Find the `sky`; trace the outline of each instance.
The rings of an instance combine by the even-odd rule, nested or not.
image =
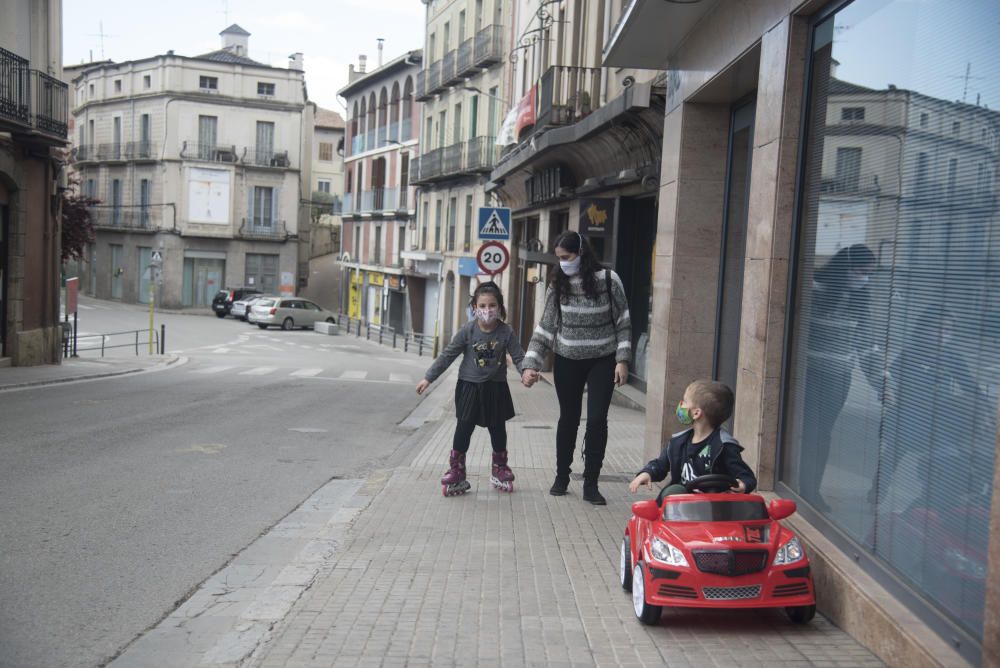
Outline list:
[[[195,56],[222,48],[219,32],[235,22],[249,32],[249,57],[276,67],[287,67],[288,54],[303,52],[309,98],[321,106],[345,114],[337,91],[347,84],[348,64],[357,64],[359,54],[367,54],[369,71],[377,65],[377,38],[384,38],[384,63],[423,45],[425,6],[420,0],[298,0],[288,3],[271,0],[171,0],[163,2],[108,0],[63,0],[64,65],[71,65],[108,58],[117,62],[147,58],[173,50],[178,55]]]

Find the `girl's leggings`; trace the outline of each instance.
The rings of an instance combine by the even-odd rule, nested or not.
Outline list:
[[[453,449],[462,453],[466,453],[469,449],[472,435],[476,427],[475,421],[468,421],[458,420],[453,441]],[[492,448],[494,452],[501,452],[506,450],[507,440],[507,436],[505,422],[501,422],[500,424],[489,428]]]

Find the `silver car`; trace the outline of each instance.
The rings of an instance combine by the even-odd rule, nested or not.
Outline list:
[[[274,298],[274,295],[262,295],[252,295],[248,296],[243,299],[233,302],[232,306],[230,310],[230,315],[239,320],[246,321],[248,316],[250,313],[250,306],[256,300],[264,298]]]
[[[324,321],[332,323],[336,321],[336,315],[312,302],[301,298],[267,298],[258,300],[251,305],[252,320],[262,329],[266,329],[270,326],[281,326],[282,329],[289,330],[297,327],[312,328],[315,323]]]

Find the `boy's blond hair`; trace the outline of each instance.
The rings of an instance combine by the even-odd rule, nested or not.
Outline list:
[[[691,383],[686,390],[690,393],[692,402],[696,407],[701,409],[713,427],[717,428],[732,416],[735,402],[733,391],[725,384],[718,382],[706,380],[698,380]]]

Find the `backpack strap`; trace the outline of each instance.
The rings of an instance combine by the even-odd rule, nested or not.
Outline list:
[[[611,271],[610,269],[605,269],[606,287],[609,303],[609,309],[612,325],[617,335],[617,325],[614,310],[614,300],[612,292],[611,279],[610,277]]]

